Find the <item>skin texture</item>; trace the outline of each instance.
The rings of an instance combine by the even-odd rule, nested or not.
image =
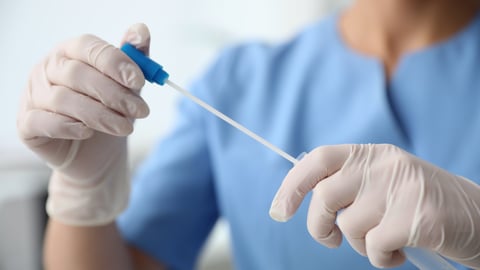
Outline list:
[[[50,164],[54,171],[51,177],[47,207],[50,217],[45,237],[44,254],[45,269],[134,269],[153,270],[164,269],[161,264],[143,252],[125,243],[120,235],[114,222],[115,217],[123,208],[123,203],[128,200],[128,194],[122,191],[128,190],[128,182],[119,181],[126,175],[126,136],[132,132],[134,119],[148,116],[148,106],[140,97],[139,92],[144,83],[143,75],[136,65],[115,47],[92,35],[82,35],[59,45],[33,70],[18,117],[18,128],[20,136],[26,145]],[[148,28],[142,24],[136,24],[129,29],[121,43],[129,42],[148,54],[150,39]],[[90,186],[101,192],[96,194],[89,191]]]
[[[478,11],[480,5],[478,0],[451,1],[447,0],[392,0],[388,1],[376,0],[358,0],[344,13],[340,23],[340,31],[344,40],[350,47],[359,52],[379,59],[384,64],[386,77],[390,78],[394,74],[396,66],[403,55],[429,46],[447,39],[459,31],[470,22]]]
[[[131,269],[152,270],[157,270],[166,269],[152,258],[134,247],[128,247],[121,237],[114,223],[103,226],[88,227],[70,226],[50,219],[47,229],[44,248],[45,255],[44,260],[45,269],[89,269],[94,270],[99,269],[110,269],[127,270]]]

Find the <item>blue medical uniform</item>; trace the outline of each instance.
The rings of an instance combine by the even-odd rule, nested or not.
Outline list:
[[[449,39],[403,57],[390,80],[386,76],[381,62],[352,50],[344,42],[338,32],[338,13],[310,26],[289,41],[276,46],[254,42],[226,49],[208,70],[190,89],[194,94],[293,156],[322,145],[361,143],[388,143],[396,145],[455,174],[462,175],[479,183],[480,177],[480,14],[462,30]],[[308,234],[306,220],[309,196],[292,219],[286,223],[273,222],[268,214],[272,198],[292,164],[190,101],[183,99],[179,105],[179,117],[172,132],[157,145],[135,176],[129,207],[117,222],[126,240],[174,269],[193,269],[199,250],[218,217],[224,217],[230,224],[235,267],[242,270],[333,269],[373,269],[368,259],[354,252],[346,240],[338,249],[328,249],[315,242]],[[410,263],[395,269],[415,269]]]

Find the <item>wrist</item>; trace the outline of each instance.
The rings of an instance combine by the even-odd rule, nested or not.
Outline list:
[[[80,185],[68,180],[61,172],[54,171],[51,177],[48,189],[49,196],[48,196],[46,208],[48,214],[51,218],[68,225],[89,226],[95,226],[104,225],[114,221],[117,216],[126,208],[128,202],[130,187],[127,171],[125,170],[115,170],[115,173],[108,176],[92,185]]]

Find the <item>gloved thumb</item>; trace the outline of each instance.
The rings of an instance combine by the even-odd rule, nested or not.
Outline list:
[[[150,33],[148,28],[145,24],[141,23],[137,23],[129,27],[122,40],[121,45],[125,43],[129,43],[134,46],[138,49],[142,51],[145,55],[149,55],[150,41]]]

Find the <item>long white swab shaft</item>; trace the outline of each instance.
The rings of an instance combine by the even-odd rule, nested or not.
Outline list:
[[[295,165],[301,158],[301,156],[296,159],[258,135],[214,108],[171,81],[167,79],[165,83],[181,93],[194,102],[231,125],[281,156]],[[435,269],[449,270],[456,269],[439,255],[433,252],[412,248],[404,248],[405,255],[411,262],[421,270],[430,270]]]
[[[173,82],[167,79],[165,82],[168,85],[181,93],[197,104],[239,130],[252,138],[267,147],[281,156],[295,165],[297,162],[297,160],[287,153],[269,142],[263,138],[248,129],[211,106],[193,95]]]

